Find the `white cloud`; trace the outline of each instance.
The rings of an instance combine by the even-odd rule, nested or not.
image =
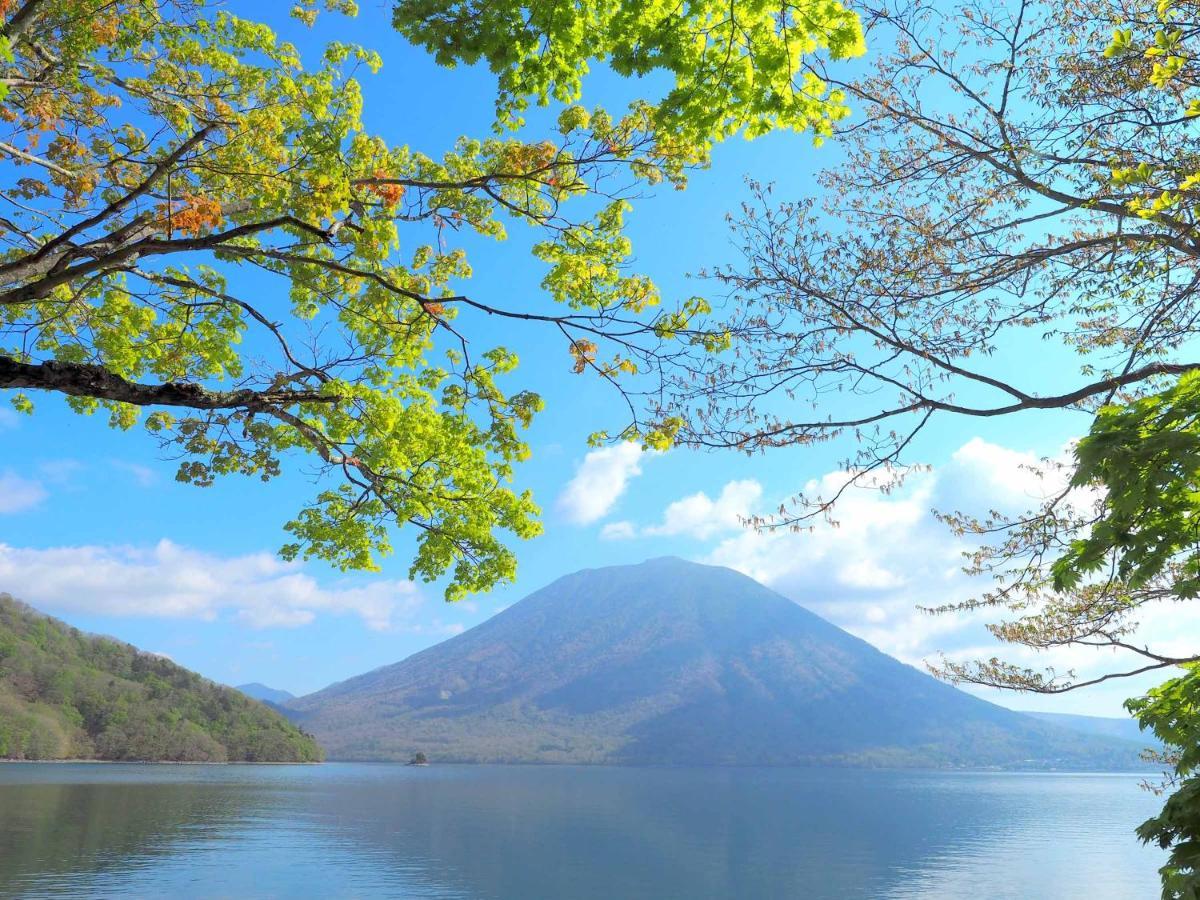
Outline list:
[[[163,539],[152,548],[117,546],[86,546],[37,549],[0,545],[0,583],[5,591],[45,610],[117,616],[212,619],[225,612],[253,628],[295,627],[311,623],[318,614],[357,614],[371,629],[386,630],[416,611],[425,601],[412,581],[379,580],[363,585],[322,586],[296,563],[284,563],[268,552],[224,557],[192,550]]]
[[[879,606],[875,605],[870,605],[864,611],[864,619],[869,623],[878,623],[886,621],[888,615],[886,610]]]
[[[658,536],[687,535],[702,539],[710,537],[718,533],[740,528],[762,496],[762,486],[755,480],[742,480],[727,483],[715,501],[702,491],[672,503],[667,507],[661,524],[644,529],[644,534]]]
[[[9,471],[0,473],[0,514],[8,514],[20,512],[31,508],[39,504],[48,495],[40,482],[23,478]]]
[[[44,460],[37,465],[37,470],[41,478],[49,483],[61,486],[69,486],[74,479],[86,468],[84,464],[78,460],[67,458],[52,460]]]
[[[571,523],[583,525],[591,524],[608,514],[625,491],[630,480],[640,474],[643,451],[639,445],[627,442],[590,451],[578,467],[573,478],[565,487],[557,500],[557,508]]]
[[[952,454],[950,462],[939,471],[936,504],[945,511],[964,510],[982,514],[994,508],[1006,512],[1028,509],[1051,497],[1066,485],[1066,473],[1057,463],[1066,461],[1067,453],[1065,449],[1048,463],[1034,453],[1019,451],[991,443],[977,437],[969,441]]]
[[[964,544],[933,518],[929,510],[937,478],[932,473],[913,476],[903,490],[888,495],[867,487],[852,487],[843,494],[836,509],[837,525],[817,521],[810,529],[759,531],[746,529],[721,541],[707,557],[707,561],[738,569],[905,661],[918,662],[932,649],[931,640],[964,627],[962,621],[949,617],[931,617],[917,610],[918,605],[933,605],[970,596],[970,586],[960,571]],[[831,496],[842,483],[843,475],[832,473],[805,486],[806,494]]]
[[[839,573],[844,584],[852,588],[867,590],[882,590],[899,588],[906,583],[906,577],[896,572],[882,567],[877,560],[862,559],[848,562],[840,568]]]
[[[18,427],[20,415],[7,406],[0,406],[0,430]]]
[[[602,529],[600,535],[601,539],[606,540],[626,540],[636,538],[638,531],[632,522],[622,520],[606,524]]]
[[[115,459],[110,461],[111,467],[129,474],[139,487],[152,487],[157,481],[157,472],[150,467],[140,464]]]

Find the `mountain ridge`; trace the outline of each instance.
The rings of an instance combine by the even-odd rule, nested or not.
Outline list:
[[[233,686],[237,690],[253,699],[273,705],[280,705],[297,697],[289,691],[273,688],[260,682],[252,682]]]
[[[406,759],[419,750],[434,760],[470,762],[581,762],[659,764],[1021,765],[1118,768],[1136,764],[1134,746],[1100,735],[1091,739],[975,698],[898,661],[739,572],[666,557],[635,565],[582,570],[558,579],[464,633],[411,656],[288,702],[287,707],[322,739],[333,758]]]
[[[1147,746],[1159,744],[1152,732],[1142,731],[1136,719],[1129,717],[1111,717],[1040,711],[1023,711],[1022,714],[1082,733],[1096,735],[1104,735],[1142,743]]]

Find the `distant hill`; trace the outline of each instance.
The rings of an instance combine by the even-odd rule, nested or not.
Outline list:
[[[261,683],[255,682],[236,686],[237,690],[254,699],[276,705],[281,705],[295,698],[293,694],[285,690],[275,689]]]
[[[420,750],[433,761],[479,761],[672,764],[808,764],[1124,768],[1136,765],[1139,746],[1116,738],[1083,735],[979,700],[894,659],[738,572],[668,558],[635,565],[582,571],[559,579],[473,629],[404,660],[289,702],[295,718],[316,734],[334,759],[406,760]]]
[[[1152,732],[1143,732],[1134,718],[1102,717],[1046,712],[1039,712],[1027,711],[1025,715],[1085,734],[1109,736],[1137,742],[1147,747],[1158,743]]]
[[[87,635],[4,594],[0,594],[0,759],[80,759],[171,761],[319,761],[324,755],[315,741],[284,717],[231,688],[215,684],[162,657],[111,639]]]

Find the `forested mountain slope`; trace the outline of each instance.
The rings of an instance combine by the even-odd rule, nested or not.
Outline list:
[[[315,741],[287,719],[234,689],[215,684],[161,657],[111,639],[87,635],[4,594],[0,594],[0,759],[81,759],[179,761],[319,761],[324,755]]]

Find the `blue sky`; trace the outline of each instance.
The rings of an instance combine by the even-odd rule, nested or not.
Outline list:
[[[534,456],[519,472],[519,485],[532,488],[545,513],[545,535],[516,547],[521,565],[517,584],[452,605],[442,603],[440,585],[410,585],[406,536],[379,575],[346,577],[320,564],[285,565],[274,558],[286,522],[313,488],[302,464],[272,483],[230,479],[204,490],[174,483],[174,467],[141,432],[111,432],[102,417],[80,419],[52,398],[42,398],[32,419],[0,409],[0,587],[83,629],[114,635],[226,683],[259,681],[300,694],[394,661],[478,623],[531,591],[573,570],[673,554],[741,569],[914,665],[939,653],[991,656],[999,651],[976,619],[929,618],[914,607],[968,597],[975,588],[958,572],[962,546],[931,519],[929,509],[1020,505],[1041,490],[1021,467],[1042,454],[1056,454],[1087,423],[1063,413],[1037,413],[994,423],[947,419],[926,433],[913,458],[934,468],[897,496],[856,491],[840,513],[841,527],[797,535],[748,533],[737,524],[741,515],[770,509],[806,484],[829,477],[848,448],[835,445],[755,457],[682,451],[646,455],[627,445],[588,451],[586,436],[601,427],[622,424],[620,398],[592,380],[572,376],[562,339],[538,330],[498,328],[493,339],[519,351],[523,366],[508,384],[540,391],[548,404],[529,434]],[[753,142],[731,141],[718,148],[711,169],[695,174],[687,192],[663,191],[639,204],[629,220],[639,269],[655,277],[668,299],[704,292],[712,287],[687,275],[733,257],[724,215],[748,197],[744,176],[777,183],[777,197],[802,197],[819,192],[814,173],[838,160],[836,144],[816,149],[804,135],[775,135]],[[371,4],[351,23],[326,14],[312,33],[281,15],[272,25],[314,55],[319,42],[354,39],[382,52],[384,69],[364,79],[367,125],[388,139],[436,155],[461,134],[485,135],[491,123],[493,82],[485,70],[442,70],[391,31],[384,7]],[[542,268],[526,252],[530,237],[516,228],[506,244],[471,243],[474,295],[487,302],[537,302]],[[1051,700],[990,693],[987,698],[1015,707],[1118,715],[1119,701],[1137,686],[1119,685]],[[588,82],[586,101],[617,106],[638,88],[600,72]],[[994,362],[997,375],[1036,368],[1048,374],[1068,361],[1016,350]],[[1055,661],[1088,667],[1109,662],[1072,657]],[[264,4],[242,3],[233,8],[258,17]]]

